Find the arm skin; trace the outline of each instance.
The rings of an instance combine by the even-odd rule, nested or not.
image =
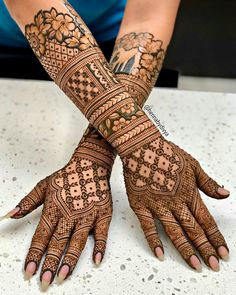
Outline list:
[[[132,105],[134,99],[129,94],[119,80],[115,77],[105,59],[95,40],[81,18],[75,14],[70,5],[63,1],[50,1],[50,4],[47,0],[33,1],[28,0],[24,2],[24,9],[20,5],[20,1],[14,0],[8,7],[13,17],[28,40],[34,52],[48,73],[55,82],[76,105],[94,126],[102,135],[118,152],[121,156],[126,154],[133,146],[138,144],[135,139],[136,135],[129,135],[134,139],[132,144],[127,151],[125,136],[126,132],[126,127],[123,131],[117,128],[113,128],[116,120],[115,119],[106,127],[106,118],[111,115],[114,119],[119,112],[119,119],[125,120],[125,124],[131,128],[135,127],[138,134],[148,133],[155,138],[157,129],[151,124],[149,119],[134,101],[135,110],[132,117],[127,115],[121,111],[124,107]],[[160,41],[150,43],[148,50],[155,53],[160,46]],[[151,32],[142,37],[145,43],[156,37]],[[83,83],[90,83],[91,90],[85,93],[81,88]],[[146,60],[145,67],[150,64],[150,60]],[[143,75],[144,70],[140,69],[140,75]],[[34,19],[34,23],[32,23],[32,15],[35,15]],[[137,52],[137,47],[131,53]],[[145,131],[140,127],[145,125]],[[136,69],[139,71],[138,64]]]
[[[159,17],[163,22],[163,27],[159,26],[159,28],[162,28],[162,32],[154,32],[153,29],[156,26],[150,26],[149,21],[157,25],[157,21],[153,13],[153,5],[150,1],[150,12],[147,8],[145,16],[141,21],[136,19],[135,12],[132,16],[132,13],[137,6],[134,5],[134,1],[129,1],[119,34],[118,38],[123,38],[129,34],[129,39],[126,38],[126,42],[133,38],[137,39],[140,33],[138,32],[149,32],[143,35],[145,42],[155,48],[155,53],[157,50],[157,45],[160,45],[157,40],[163,39],[162,48],[167,48],[173,28],[174,21],[176,14],[179,1],[165,1],[167,6],[163,5],[164,1],[156,1],[155,3],[162,13],[163,18]],[[136,47],[134,57],[141,56],[145,58],[140,58],[140,64],[136,64],[137,60],[136,58],[134,62],[132,70],[136,68],[134,72],[129,72],[129,64],[124,62],[124,60],[130,60],[123,54],[127,53],[127,50],[124,51],[122,47],[119,47],[119,42],[114,51],[113,57],[111,61],[114,70],[117,74],[117,76],[122,73],[122,68],[125,74],[129,74],[136,73],[138,78],[142,77],[144,82],[148,85],[150,91],[153,83],[157,76],[158,71],[153,75],[153,65],[145,54],[142,50],[142,48],[137,49]],[[117,139],[115,135],[117,131],[116,124],[114,124],[117,118],[113,119],[113,128],[108,127],[112,125],[105,120],[97,124],[89,114],[88,118],[100,132],[118,151],[123,159],[127,154],[126,148],[122,148],[122,143],[121,146],[117,143]],[[29,16],[19,12],[14,5],[8,7],[11,12],[17,11],[13,16],[21,28],[24,33],[24,24],[31,23],[32,17],[39,9],[37,8],[38,2],[40,2],[40,7],[44,9],[49,10],[47,4],[43,5],[44,1],[38,1],[37,4],[32,4],[31,1],[26,1],[26,4],[29,5],[27,12],[31,11]],[[135,118],[130,120],[124,117],[120,117],[126,120],[124,124],[130,125],[132,120],[136,121],[137,117],[141,118],[142,122],[149,124],[140,108],[139,108],[134,100],[130,100],[130,96],[128,94],[126,98],[122,99],[123,105],[111,115],[117,116],[118,110],[127,108],[127,104],[132,106],[135,110]],[[82,111],[86,116],[87,114],[82,104],[73,97],[72,97],[65,92]],[[112,86],[119,84],[122,80],[122,76],[121,74],[120,80],[114,80],[114,76],[108,71],[106,74],[112,78],[111,84],[114,83]],[[28,30],[28,34],[26,28],[26,34],[30,42],[31,40],[31,45],[35,50],[37,56],[41,53],[37,52],[32,43],[32,39],[30,39],[31,27],[27,26]],[[151,124],[149,131],[153,131],[153,138],[155,138],[155,133]],[[55,2],[54,8],[58,4],[58,7],[60,1]],[[142,1],[137,1],[136,4],[142,5]],[[103,65],[106,72],[107,70],[105,62]],[[132,151],[132,147],[129,146],[127,150]],[[212,195],[212,192],[208,190],[208,195]],[[89,34],[89,42],[91,43],[91,38]],[[122,93],[126,93],[124,89],[122,89]],[[50,74],[55,78],[54,73]],[[92,42],[96,48],[94,40]],[[18,3],[14,0],[14,4]],[[170,7],[174,8],[171,11]],[[105,107],[101,105],[100,108]],[[81,23],[83,22],[78,18]],[[221,197],[224,195],[225,196],[224,192]],[[164,31],[167,32],[165,35]],[[162,38],[159,37],[161,34]],[[124,55],[122,60],[122,55]],[[122,88],[120,84],[120,89]],[[130,15],[130,20],[129,17],[129,13]],[[140,219],[141,224],[143,225]]]

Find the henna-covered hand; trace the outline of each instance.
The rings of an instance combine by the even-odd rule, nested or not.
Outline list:
[[[130,94],[118,78],[113,73],[90,32],[76,12],[75,13],[66,1],[63,5],[59,3],[54,3],[56,7],[40,7],[40,10],[34,18],[34,22],[25,26],[25,35],[39,60],[54,81],[75,104],[82,112],[86,116],[90,122],[111,145],[117,150],[123,161],[126,179],[127,191],[131,197],[129,185],[137,173],[135,174],[126,167],[128,158],[132,156],[136,149],[139,154],[148,145],[160,139],[160,134],[138,105],[137,102]],[[157,41],[153,42],[151,33],[147,33],[142,36],[148,45],[147,48],[140,47],[136,47],[129,52],[129,47],[125,47],[127,50],[120,49],[128,58],[129,62],[125,63],[117,50],[117,58],[113,60],[118,69],[129,68],[129,65],[133,63],[135,71],[140,77],[138,78],[147,77],[147,81],[153,78],[153,66],[156,61],[155,57],[157,48],[161,44]],[[187,161],[180,157],[183,168],[177,171],[178,178],[173,185],[176,191],[175,195],[176,199],[183,183],[184,173]],[[138,36],[135,32],[131,37],[126,37],[132,47],[133,39]],[[138,55],[142,61],[139,65],[136,58]],[[149,186],[145,186],[145,190],[148,196]],[[158,147],[153,152],[157,154]],[[140,189],[139,182],[137,188]],[[135,52],[139,54],[132,55]],[[144,199],[145,194],[142,191]]]
[[[20,210],[11,218],[17,219],[21,218],[33,211],[39,206],[43,204],[42,214],[40,220],[33,237],[25,262],[25,271],[27,266],[29,276],[36,273],[43,255],[46,252],[40,275],[40,281],[44,273],[44,279],[44,287],[46,288],[48,284],[52,282],[61,260],[59,271],[60,275],[59,279],[64,279],[69,276],[72,272],[86,243],[90,229],[94,231],[95,243],[93,254],[93,260],[97,265],[102,259],[105,252],[108,230],[112,214],[112,202],[109,181],[111,169],[114,161],[114,154],[112,149],[98,133],[90,126],[81,141],[67,165],[39,182],[32,191],[19,202],[17,206]],[[67,245],[68,245],[64,257],[63,253]],[[62,273],[60,271],[63,266]]]
[[[218,253],[223,259],[227,254],[222,246],[229,250],[223,236],[220,232],[214,219],[203,202],[198,189],[213,198],[222,199],[229,196],[229,192],[223,189],[211,178],[205,173],[197,160],[173,143],[164,139],[161,135],[157,133],[156,138],[146,143],[140,148],[134,150],[122,158],[126,187],[131,208],[132,208],[139,220],[148,242],[154,253],[157,246],[163,248],[153,219],[157,218],[162,224],[165,231],[175,246],[187,263],[191,266],[195,259],[197,249],[206,264],[216,270],[218,269]]]
[[[66,219],[68,224],[64,230],[68,236],[65,240],[65,232],[61,242],[57,227],[57,223],[59,219],[58,213],[62,209],[54,210],[48,209],[49,204],[57,206],[54,202],[49,202],[53,196],[61,196],[61,188],[56,185],[55,179],[64,175],[64,182],[68,175],[64,170],[70,168],[63,168],[40,182],[31,193],[22,200],[19,204],[21,210],[12,218],[19,218],[27,214],[40,205],[44,203],[44,208],[40,223],[33,238],[31,246],[25,262],[26,275],[28,278],[37,271],[43,254],[48,246],[47,254],[42,268],[40,278],[44,284],[51,283],[54,277],[59,263],[62,257],[63,250],[67,242],[72,243],[75,235],[71,226],[75,223],[73,214],[60,217],[61,222]],[[152,34],[148,33],[131,33],[125,35],[117,40],[110,63],[114,71],[125,86],[128,92],[137,99],[139,105],[143,105],[149,94],[158,76],[164,57],[164,53],[161,40],[156,40]],[[50,18],[55,18],[54,22],[54,26],[59,25],[62,20],[72,21],[69,15],[57,14],[55,10],[51,10],[50,14],[40,12],[35,19],[35,24],[27,25],[27,37],[30,41],[36,55],[48,64],[48,69],[52,69],[49,64],[62,65],[60,58],[64,58],[69,53],[68,60],[72,52],[65,47],[60,48],[59,44],[55,48],[55,40],[53,41],[55,31],[49,28]],[[107,155],[101,152],[102,159],[110,168],[104,177],[109,184],[110,171],[116,152],[100,135],[90,124],[84,139],[78,147],[72,159],[66,166],[71,167],[71,161],[77,166],[82,156],[84,162],[90,163],[90,157],[95,163],[97,159],[96,149],[107,151]],[[80,227],[84,229],[85,233],[84,239],[81,235],[81,244],[77,250],[76,258],[68,265],[60,267],[58,274],[63,279],[67,278],[72,272],[81,251],[81,247],[86,241],[87,233],[91,227],[85,218],[83,210],[76,210],[76,217],[80,222]],[[74,84],[75,90],[81,99],[86,99],[90,94],[89,89],[93,89],[94,84],[89,79],[83,80],[83,74],[80,79]],[[103,202],[99,202],[96,208],[96,215],[101,215],[104,209],[109,210],[109,203],[105,209]],[[79,203],[81,203],[88,188],[88,183],[82,184],[83,179],[81,178],[79,184],[83,189],[83,194]],[[88,39],[84,38],[80,48],[86,49],[92,47]],[[42,34],[46,29],[50,29],[50,41],[46,43],[46,39]],[[44,222],[47,226],[51,222],[51,229],[47,231],[47,235],[43,235]],[[72,37],[68,37],[67,43],[73,48],[80,43],[71,43]],[[70,195],[71,192],[67,192],[68,196],[64,196],[67,203],[73,200]],[[95,179],[90,179],[89,184],[91,188],[96,186]],[[76,13],[71,6],[67,4],[69,10],[76,18]],[[115,116],[113,118],[114,128],[119,129]],[[94,215],[95,207],[85,211]],[[69,254],[67,253],[60,265],[63,265]],[[64,52],[64,55],[56,55],[54,51]],[[76,187],[75,183],[71,183],[76,191],[82,190]],[[106,234],[108,229],[109,221],[104,229]],[[99,251],[103,257],[105,247]],[[73,203],[78,202],[78,198],[74,197]],[[59,35],[61,31],[57,31],[57,38],[60,39]],[[128,111],[125,105],[124,112]],[[92,190],[87,193],[96,193]],[[67,26],[71,28],[72,22]],[[42,56],[48,56],[47,60]],[[152,60],[152,66],[148,61]],[[72,238],[68,238],[71,232]],[[47,219],[50,214],[50,221]],[[15,210],[9,215],[13,215]],[[78,226],[74,224],[74,229]],[[77,230],[77,234],[82,232]],[[90,223],[94,221],[91,218]],[[151,52],[148,48],[152,48]],[[78,38],[79,35],[74,35]],[[110,119],[108,118],[107,125]]]

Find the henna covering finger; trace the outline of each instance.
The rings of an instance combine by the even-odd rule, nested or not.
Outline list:
[[[196,180],[193,169],[190,163],[191,159],[178,147],[164,139],[156,128],[144,113],[130,94],[111,70],[90,32],[77,14],[72,14],[69,6],[65,4],[69,12],[54,8],[47,10],[42,10],[35,16],[34,23],[26,26],[25,33],[35,53],[46,70],[63,91],[77,106],[100,133],[118,152],[122,159],[124,169],[126,186],[130,200],[142,195],[142,205],[147,208],[159,210],[163,213],[163,207],[167,207],[174,215],[180,204],[186,204],[188,200],[193,201],[196,197]],[[133,64],[140,78],[144,76],[144,82],[152,81],[152,63],[155,59],[156,51],[160,43],[155,41],[154,46],[148,46],[147,55],[135,48],[136,56],[139,56],[142,63],[132,58],[132,52],[129,52],[129,64]],[[128,64],[124,63],[119,55],[118,57],[112,61],[116,69],[128,71]],[[144,38],[148,45],[152,45],[153,39],[152,34],[146,34]],[[161,206],[156,209],[157,204]],[[133,34],[137,38],[138,34]],[[65,30],[65,21],[67,25]]]
[[[155,214],[164,224],[166,231],[173,237],[173,233],[171,233],[171,229],[175,227],[172,215],[175,216],[180,225],[201,255],[207,265],[210,265],[209,260],[212,255],[217,258],[217,254],[214,248],[214,235],[219,238],[219,245],[223,245],[227,246],[223,238],[219,233],[218,229],[212,219],[204,218],[210,215],[205,215],[206,211],[203,206],[196,183],[195,169],[197,168],[192,164],[197,162],[194,158],[174,144],[166,140],[159,134],[157,140],[153,140],[123,157],[123,164],[126,186],[130,202],[132,205],[136,203],[152,210]],[[188,261],[189,255],[185,255],[178,246],[178,240],[181,240],[181,235],[176,239],[171,238],[175,245],[179,248],[182,255]],[[206,230],[210,226],[213,236],[210,235],[210,231]],[[192,215],[188,208],[190,208],[197,220]],[[195,254],[190,251],[191,255]],[[196,221],[199,220],[200,224]]]

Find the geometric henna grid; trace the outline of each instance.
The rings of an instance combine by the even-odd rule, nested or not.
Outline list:
[[[192,268],[189,258],[197,253],[189,242],[189,239],[201,255],[205,262],[209,267],[209,260],[210,256],[214,256],[218,261],[218,256],[216,250],[218,247],[223,246],[228,249],[226,242],[223,236],[220,232],[214,219],[204,204],[198,191],[198,187],[206,194],[211,197],[221,199],[227,197],[227,195],[221,195],[216,191],[220,186],[204,172],[197,160],[173,143],[166,140],[161,135],[158,139],[153,141],[134,151],[122,159],[127,192],[130,204],[138,218],[151,248],[154,251],[157,246],[162,247],[160,239],[157,233],[154,218],[158,218],[162,224],[166,232],[181,255]]]
[[[50,58],[45,51],[52,52],[51,45],[54,45],[55,52],[59,52],[54,55],[54,64],[50,64],[51,74],[54,79],[60,74],[61,69],[71,61],[75,55],[79,55],[81,51],[85,50],[92,51],[96,46],[93,39],[86,29],[83,23],[77,23],[78,27],[75,27],[75,24],[70,15],[59,13],[53,8],[49,11],[39,12],[35,19],[35,24],[26,26],[26,34],[36,54],[44,63],[45,67],[51,62]],[[218,185],[208,178],[205,182],[199,181],[205,177],[200,178],[195,181],[195,174],[191,172],[198,170],[198,166],[193,169],[193,166],[189,164],[192,160],[187,157],[176,148],[174,148],[174,154],[173,163],[169,162],[167,170],[163,166],[164,164],[159,161],[158,150],[155,145],[155,140],[158,141],[168,142],[161,138],[160,134],[157,135],[154,141],[153,138],[149,142],[145,139],[148,151],[144,152],[145,146],[136,151],[132,151],[131,145],[129,148],[131,151],[123,160],[125,170],[125,164],[129,161],[138,161],[139,157],[134,153],[140,153],[142,159],[149,158],[149,153],[154,152],[156,155],[153,163],[158,166],[159,175],[151,176],[152,187],[156,192],[165,186],[169,192],[174,191],[171,187],[177,188],[182,188],[182,193],[186,194],[183,189],[194,187],[197,182],[202,189],[207,188],[208,192],[212,193],[212,196],[216,196]],[[59,184],[61,191],[62,200],[67,203],[67,208],[74,212],[77,210],[84,210],[97,201],[97,194],[93,195],[87,193],[85,200],[81,200],[75,194],[71,199],[69,195],[77,183],[81,192],[82,184],[74,182],[70,177],[65,175],[69,171],[63,170],[54,183],[50,184],[52,188]],[[192,218],[187,209],[181,204],[176,202],[175,206],[176,212],[176,217],[186,231],[189,230],[188,235],[194,239],[200,235],[202,239],[194,241],[195,245],[203,255],[207,256],[207,253],[213,253],[211,246],[206,245],[206,239],[198,227],[196,222],[190,218]],[[80,81],[83,90],[79,92],[74,82],[78,77],[75,71],[72,81],[68,79],[68,84],[73,90],[81,94],[85,103],[91,103],[94,97],[98,98],[100,92],[98,85],[92,81],[91,75],[85,75],[84,81]],[[148,182],[144,169],[151,168],[151,175],[154,170],[152,164],[145,160],[145,165],[137,165],[138,169],[137,173],[139,174],[138,181],[135,181],[131,171],[125,173],[126,179],[126,183],[132,183],[138,190]],[[124,101],[124,105],[120,105],[120,118],[125,120],[122,124],[127,122],[131,125],[134,121],[140,119],[130,120],[130,116],[136,116],[136,112],[143,112],[129,101],[129,107],[126,108],[127,102]],[[96,82],[99,82],[101,87],[110,81],[110,87],[115,86],[116,81],[107,70],[106,75],[96,75],[97,71],[95,64],[91,62],[85,66],[90,70],[89,74],[93,73],[96,78]],[[208,240],[213,235],[219,237],[211,241],[224,241],[220,238],[213,221],[211,230],[205,230],[208,234]],[[108,124],[107,128],[112,130],[114,134],[118,130],[120,138],[126,134],[125,127],[123,133],[114,125]],[[193,202],[190,204],[199,204],[196,193],[192,193],[189,199]],[[132,200],[132,190],[127,184],[127,190],[129,194],[129,199]],[[78,166],[74,162],[71,167],[73,174]],[[105,61],[102,61],[103,66],[99,67],[100,71],[106,67]],[[101,190],[101,185],[98,180],[95,187]],[[65,225],[70,229],[74,226],[70,222]],[[196,213],[194,208],[204,208],[201,206],[194,206],[191,210]],[[86,236],[87,232],[80,229],[82,235]],[[105,84],[100,82],[103,80],[98,78],[105,77]],[[92,174],[95,178],[97,173],[96,168]],[[58,19],[63,17],[63,22],[60,21],[58,27]],[[86,184],[90,185],[92,181],[87,179]],[[155,208],[152,201],[149,207]],[[146,72],[147,77],[150,77],[145,69],[142,73]],[[167,200],[166,205],[170,205],[170,200]],[[52,262],[48,262],[51,267],[54,267]],[[152,241],[158,241],[158,238],[153,238]],[[74,255],[77,257],[79,253],[77,251]],[[90,93],[86,96],[88,88]],[[130,115],[130,110],[135,113]],[[142,131],[142,126],[137,127]],[[81,169],[82,162],[78,165]],[[142,67],[145,67],[145,63],[142,63]],[[91,167],[91,161],[87,165]],[[150,196],[146,196],[148,202]],[[201,219],[198,215],[198,223]],[[114,110],[111,110],[111,115],[113,114]],[[81,173],[86,171],[79,170]],[[153,84],[150,78],[150,84]],[[168,229],[168,223],[165,228]],[[176,194],[180,193],[179,189]],[[63,49],[63,45],[67,50]],[[160,199],[164,199],[162,195]],[[67,21],[67,26],[64,25]],[[104,121],[107,114],[105,114]],[[181,187],[180,183],[184,185]],[[100,196],[102,201],[104,199]],[[166,220],[170,220],[168,217]],[[58,199],[58,194],[56,198]]]

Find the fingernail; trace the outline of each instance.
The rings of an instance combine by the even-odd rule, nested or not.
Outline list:
[[[227,196],[231,193],[230,192],[222,187],[219,187],[217,190],[219,194],[224,195],[222,196]]]
[[[98,265],[101,263],[102,257],[102,255],[99,251],[97,254],[96,252],[95,259],[95,264]]]
[[[155,249],[155,253],[157,257],[160,261],[164,261],[164,254],[161,247],[156,247]]]
[[[24,274],[24,279],[26,280],[30,280],[30,279],[34,273],[36,269],[36,263],[34,262],[29,262],[27,265],[26,270]]]
[[[200,272],[202,270],[202,266],[200,261],[196,255],[192,255],[190,258],[191,265],[198,271]]]
[[[59,273],[57,277],[57,282],[58,284],[62,284],[62,283],[65,279],[69,271],[69,266],[67,265],[63,265],[62,268],[61,268]]]
[[[224,261],[228,261],[229,259],[229,254],[227,249],[225,248],[227,247],[221,246],[218,248],[218,253],[220,256]]]
[[[21,208],[17,207],[15,208],[3,216],[0,217],[0,221],[5,219],[9,218],[15,214],[19,211],[21,210],[19,209]]]
[[[46,291],[48,288],[49,287],[52,276],[52,272],[51,271],[47,271],[43,274],[42,279],[41,285],[42,291]]]
[[[214,256],[210,256],[209,260],[210,268],[211,266],[212,270],[217,271],[219,271],[219,263],[216,257]]]

